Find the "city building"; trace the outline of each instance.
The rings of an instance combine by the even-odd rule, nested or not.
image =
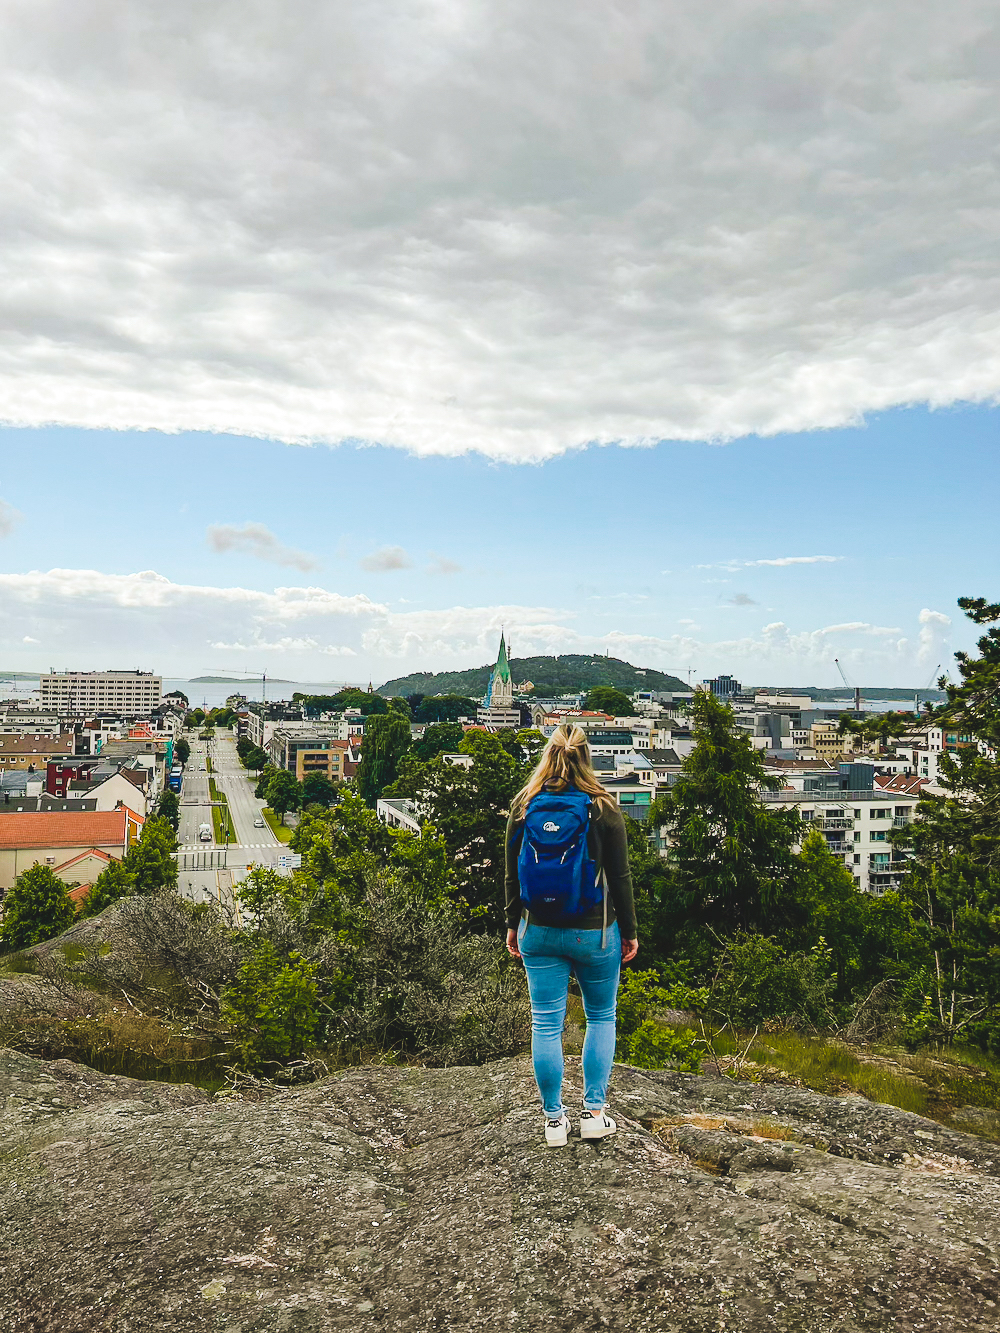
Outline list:
[[[50,672],[40,677],[39,703],[42,710],[49,709],[57,710],[61,716],[89,716],[100,711],[113,711],[125,717],[146,716],[159,706],[162,695],[162,677],[147,672],[110,670],[103,672]]]
[[[297,780],[301,781],[310,774],[321,773],[332,781],[337,782],[346,779],[345,764],[350,747],[350,741],[333,736],[327,728],[314,726],[306,728],[278,728],[273,732],[267,748],[273,764],[294,774]]]
[[[378,799],[376,803],[376,811],[378,818],[392,828],[408,831],[420,835],[421,829],[416,802],[402,798],[383,798]]]
[[[143,820],[125,808],[111,811],[0,813],[0,890],[9,890],[18,874],[36,864],[48,865],[58,875],[66,880],[92,883],[109,859],[122,859],[129,846],[140,836]]]
[[[734,696],[742,693],[742,687],[739,681],[728,675],[721,675],[716,678],[702,681],[702,685],[710,690],[713,695],[725,701],[729,700]]]
[[[12,734],[0,735],[0,769],[45,770],[50,760],[62,757],[72,757],[75,752],[76,739],[74,731],[65,731],[57,735],[46,733],[36,735],[24,734]]]

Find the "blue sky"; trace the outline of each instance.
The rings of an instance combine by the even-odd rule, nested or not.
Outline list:
[[[140,662],[169,674],[198,674],[215,667],[263,668],[287,678],[382,680],[409,670],[475,665],[488,657],[502,623],[519,653],[601,650],[685,675],[727,671],[755,682],[835,684],[834,656],[863,684],[923,685],[938,662],[972,638],[954,602],[962,594],[994,595],[1000,579],[994,509],[1000,486],[996,409],[889,411],[861,427],[713,444],[668,441],[649,448],[593,447],[533,465],[496,463],[476,455],[419,458],[398,449],[291,445],[221,435],[7,428],[0,435],[4,499],[18,514],[1,546],[6,669]],[[257,539],[246,549],[248,523],[274,535],[273,546]],[[313,588],[312,598],[290,593],[276,605],[275,588]],[[141,571],[155,571],[160,580],[128,580]]]
[[[836,684],[834,656],[861,682],[921,686],[949,652],[972,639],[954,604],[965,592],[996,596],[996,404],[1000,402],[1000,35],[995,4],[766,0],[620,0],[385,0],[377,5],[179,0],[143,8],[50,0],[0,9],[0,367],[0,668],[131,663],[184,674],[244,664],[288,677],[368,679],[487,662],[504,625],[518,653],[601,651],[697,677],[728,670],[749,681]]]

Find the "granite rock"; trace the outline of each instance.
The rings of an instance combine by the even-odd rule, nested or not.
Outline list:
[[[547,1333],[764,1333],[849,1333],[1000,1329],[1000,1145],[859,1098],[829,1098],[792,1088],[616,1067],[611,1106],[621,1129],[613,1139],[546,1150],[529,1062],[514,1059],[471,1068],[362,1067],[256,1101],[101,1075],[79,1066],[0,1051],[2,1229],[0,1233],[0,1308],[10,1333],[269,1333],[280,1330],[543,1330]],[[567,1099],[579,1099],[579,1062],[567,1069]]]

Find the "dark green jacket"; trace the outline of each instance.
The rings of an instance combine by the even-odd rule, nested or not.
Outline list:
[[[617,807],[602,801],[594,801],[588,833],[588,853],[599,869],[606,872],[608,884],[608,925],[617,919],[622,939],[631,939],[637,936],[633,893],[624,818]],[[512,814],[508,820],[506,836],[505,889],[505,917],[508,928],[516,929],[522,914],[517,864],[523,832],[523,820],[515,820]],[[581,929],[600,929],[602,925],[602,909],[598,907],[584,917],[574,918],[573,925]],[[564,925],[562,921],[547,922],[533,910],[531,919],[539,924]]]

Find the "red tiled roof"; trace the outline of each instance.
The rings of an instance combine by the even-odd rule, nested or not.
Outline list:
[[[906,774],[890,775],[875,774],[874,783],[883,790],[890,793],[913,794],[919,794],[923,786],[929,784],[929,779]]]
[[[136,818],[124,809],[111,811],[59,812],[21,812],[0,814],[0,849],[35,849],[78,846],[125,845],[127,820]]]

